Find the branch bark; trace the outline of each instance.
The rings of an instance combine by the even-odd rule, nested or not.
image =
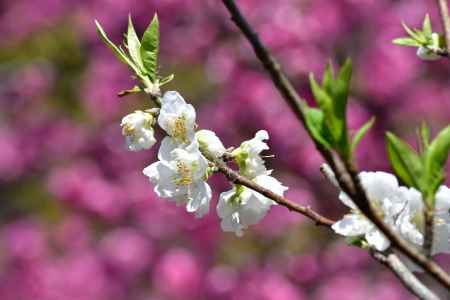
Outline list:
[[[414,276],[398,257],[394,253],[390,252],[383,253],[381,252],[372,251],[371,256],[376,260],[391,270],[408,290],[415,295],[420,299],[425,300],[439,300],[439,297],[430,290],[420,281]]]
[[[290,210],[301,214],[314,221],[316,225],[324,226],[330,229],[334,221],[327,218],[314,211],[309,207],[302,206],[274,193],[271,191],[258,185],[252,181],[242,176],[238,173],[227,166],[223,160],[203,151],[202,154],[211,162],[216,166],[219,171],[225,175],[230,182],[245,186],[271,199],[281,205],[286,207]],[[437,296],[421,282],[417,278],[401,261],[396,255],[390,252],[383,253],[372,249],[371,253],[372,257],[384,265],[392,271],[409,291],[420,299],[425,300],[440,300]],[[320,168],[327,178],[333,183],[334,177],[326,164]]]
[[[377,227],[391,241],[392,245],[409,258],[420,266],[428,273],[445,287],[450,290],[450,277],[434,262],[413,248],[389,227],[384,222],[375,212],[371,205],[359,180],[357,171],[352,162],[344,161],[343,167],[335,158],[331,152],[316,143],[317,148],[324,158],[330,165],[336,176],[341,189],[347,193],[353,200],[358,207]],[[243,16],[233,0],[222,0],[231,15],[231,19],[237,26],[248,40],[252,46],[256,55],[272,78],[273,82],[285,100],[306,129],[305,122],[303,101],[282,71],[279,65],[265,46],[261,42],[256,34]]]

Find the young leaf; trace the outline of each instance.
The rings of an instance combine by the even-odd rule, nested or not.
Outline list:
[[[132,22],[131,15],[129,15],[128,22],[128,29],[126,39],[127,37],[127,43],[128,51],[132,59],[137,66],[142,70],[144,69],[141,57],[140,50],[140,42],[135,30]]]
[[[392,41],[394,44],[404,46],[415,47],[419,47],[422,45],[415,40],[411,38],[405,37],[402,38],[397,38]]]
[[[430,141],[430,132],[429,128],[425,122],[422,122],[421,126],[420,127],[417,131],[417,139],[418,139],[417,143],[420,150],[419,153],[425,153],[428,149]]]
[[[129,65],[130,61],[126,55],[123,51],[123,50],[116,46],[107,36],[105,32],[98,21],[96,20],[95,19],[96,30],[100,37],[107,46],[112,50],[119,60],[123,62],[125,64]]]
[[[144,66],[152,81],[155,81],[157,78],[158,58],[159,50],[159,23],[157,15],[155,14],[150,24],[146,30],[143,36],[141,43],[140,51]]]
[[[351,59],[347,59],[345,63],[341,68],[337,76],[334,84],[332,88],[332,96],[334,101],[334,105],[336,116],[340,119],[345,120],[346,108],[350,82],[352,75],[352,64]]]
[[[421,159],[414,150],[407,144],[398,138],[393,134],[388,132],[386,135],[387,141],[387,147],[388,155],[391,165],[395,172],[406,185],[414,187],[423,192],[423,185],[421,182],[421,178],[423,174],[423,164]]]
[[[118,94],[119,97],[123,97],[134,93],[138,93],[142,91],[140,87],[138,86],[134,86],[133,88],[126,90],[120,91]]]
[[[326,67],[322,81],[322,86],[325,91],[329,94],[333,93],[332,92],[332,86],[334,82],[334,72],[333,67],[330,60],[330,62],[326,65],[328,66]]]
[[[163,78],[162,78],[159,85],[162,86],[168,83],[173,80],[174,76],[174,74],[171,74],[167,76]]]
[[[351,151],[354,152],[359,143],[368,131],[373,125],[375,121],[375,117],[373,117],[368,121],[358,130],[353,138],[353,140],[351,146]]]
[[[428,186],[428,191],[430,195],[433,195],[439,186],[445,178],[444,172],[444,168],[449,155],[450,143],[450,125],[449,125],[441,131],[429,146],[426,153],[425,162],[426,175]]]
[[[305,117],[306,124],[315,141],[324,146],[325,148],[330,149],[332,141],[330,141],[330,137],[327,131],[326,127],[324,123],[324,117],[323,112],[316,108],[306,107],[306,113]]]
[[[431,36],[432,32],[432,28],[430,18],[428,14],[426,14],[424,19],[423,24],[422,31],[425,36]]]

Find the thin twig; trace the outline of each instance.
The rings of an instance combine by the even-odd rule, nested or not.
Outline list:
[[[288,208],[289,210],[297,212],[305,216],[314,221],[316,225],[321,225],[330,228],[334,222],[316,212],[309,207],[302,206],[274,193],[271,191],[258,185],[252,181],[242,176],[227,166],[223,160],[215,157],[207,152],[203,151],[203,155],[217,167],[219,171],[225,175],[230,182],[242,185],[247,187],[273,200],[279,204]],[[420,299],[425,300],[440,300],[437,296],[416,278],[414,274],[399,260],[397,256],[392,253],[387,254],[374,250],[371,250],[371,254],[375,259],[383,264],[391,270],[399,279],[402,283],[409,291]],[[322,165],[321,170],[330,181],[334,182],[334,175],[327,165]]]
[[[423,246],[424,252],[427,257],[430,257],[432,252],[433,241],[434,237],[434,217],[433,210],[428,207],[426,207],[424,211],[425,227],[424,243]]]
[[[309,218],[314,221],[316,225],[326,226],[329,227],[336,222],[323,216],[313,210],[308,206],[303,206],[275,193],[272,191],[259,185],[252,181],[242,176],[238,173],[227,166],[225,162],[221,159],[216,158],[212,155],[206,152],[202,152],[204,156],[216,166],[220,172],[224,174],[230,182],[242,185],[247,187],[269,198],[292,211],[297,212]]]
[[[331,152],[325,149],[316,142],[316,147],[329,164],[337,176],[337,179],[343,191],[347,193],[354,201],[358,207],[385,235],[398,250],[420,266],[434,278],[450,290],[450,277],[437,264],[414,249],[389,227],[384,222],[375,212],[371,205],[359,180],[356,169],[350,161],[344,161],[344,168],[342,168]],[[273,82],[285,100],[305,127],[304,106],[301,98],[298,94],[282,71],[280,67],[268,50],[261,42],[256,34],[243,16],[233,0],[222,0],[231,15],[231,18],[251,44],[257,57],[271,76]]]
[[[447,54],[450,53],[450,21],[448,5],[447,0],[436,0],[439,8],[439,12],[441,17],[442,26],[444,31],[446,43],[446,50]]]
[[[411,273],[411,272],[395,254],[391,252],[384,253],[375,251],[370,251],[373,258],[390,269],[400,280],[406,288],[420,299],[425,300],[439,300],[440,298],[429,289]]]

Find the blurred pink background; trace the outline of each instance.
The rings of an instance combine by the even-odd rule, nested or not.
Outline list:
[[[287,197],[314,208],[331,218],[337,218],[346,211],[337,199],[337,192],[322,178],[318,169],[322,161],[304,132],[263,71],[247,42],[233,25],[220,1],[180,0],[79,0],[3,1],[0,7],[0,300],[170,300],[208,299],[303,300],[371,300],[380,299],[399,300],[413,299],[389,271],[373,262],[365,251],[346,246],[344,240],[281,207],[274,207],[262,223],[246,231],[242,239],[221,231],[215,211],[216,196],[230,186],[219,174],[212,177],[215,195],[210,215],[200,220],[169,203],[156,197],[149,182],[141,173],[143,168],[155,160],[155,150],[133,153],[125,150],[119,124],[125,114],[149,104],[143,95],[119,99],[116,92],[134,86],[129,72],[100,41],[95,32],[93,20],[98,19],[116,43],[126,30],[128,12],[132,14],[137,31],[141,34],[155,12],[159,14],[161,27],[161,74],[175,73],[175,80],[166,88],[177,90],[198,109],[200,127],[215,130],[227,146],[237,145],[260,129],[269,130],[272,159],[268,160],[277,177],[290,188]],[[355,69],[349,108],[350,127],[356,128],[373,115],[377,118],[376,125],[362,142],[357,154],[361,170],[389,170],[384,144],[384,131],[390,130],[413,142],[415,128],[425,119],[435,132],[450,121],[449,61],[424,62],[416,58],[414,49],[392,46],[391,39],[403,35],[400,21],[417,27],[429,12],[435,30],[441,30],[434,1],[342,0],[242,0],[237,2],[263,40],[273,51],[301,94],[312,101],[306,78],[310,71],[320,77],[328,59],[337,67],[347,55],[353,59]],[[449,257],[441,257],[444,267],[449,269]]]

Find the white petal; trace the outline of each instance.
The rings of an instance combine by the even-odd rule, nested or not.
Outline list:
[[[211,188],[207,183],[202,181],[203,182],[199,182],[192,187],[192,193],[191,198],[188,202],[186,208],[188,212],[195,212],[197,217],[199,218],[205,215],[209,211],[209,207],[212,194]]]
[[[175,174],[172,169],[165,164],[161,162],[155,162],[143,170],[144,175],[148,176],[150,181],[155,184],[154,192],[160,197],[173,197],[178,194],[177,188],[172,179]]]
[[[342,192],[340,192],[339,197],[339,201],[340,199],[342,203],[348,207],[354,210],[357,210],[357,207],[346,193]]]
[[[390,245],[389,241],[380,231],[375,228],[374,228],[367,233],[366,233],[365,237],[369,245],[374,246],[377,250],[382,251],[386,250]]]
[[[339,221],[332,225],[332,229],[337,233],[344,236],[356,236],[363,235],[373,228],[373,225],[369,223],[367,219],[361,215],[357,214],[347,214]]]
[[[267,189],[269,189],[273,192],[278,195],[283,196],[284,192],[288,190],[288,187],[283,186],[278,180],[271,176],[265,175],[259,175],[261,176],[257,176],[254,180],[254,182],[263,187]]]
[[[219,200],[217,205],[216,210],[217,213],[220,218],[224,218],[231,215],[235,210],[234,210],[229,202],[232,196],[236,193],[236,189],[234,185],[232,189],[221,193],[219,197]]]

